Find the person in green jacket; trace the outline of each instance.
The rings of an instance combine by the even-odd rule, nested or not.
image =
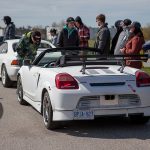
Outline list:
[[[41,33],[38,31],[30,31],[32,32],[25,33],[21,39],[20,40],[15,49],[18,54],[20,60],[29,59],[32,61],[34,60],[37,53],[37,50],[41,42]]]

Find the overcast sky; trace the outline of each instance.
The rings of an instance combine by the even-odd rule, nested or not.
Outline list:
[[[31,26],[41,25],[44,27],[48,25],[50,25],[54,22],[60,23],[63,20],[67,20],[65,19],[69,16],[75,17],[79,15],[87,26],[96,27],[97,25],[95,19],[98,14],[102,13],[106,15],[106,22],[108,22],[109,27],[113,25],[116,20],[129,18],[133,21],[137,21],[141,22],[142,26],[147,26],[145,25],[150,24],[150,10],[149,3],[150,5],[150,0],[0,0],[0,18],[3,18],[3,16],[7,15],[11,16],[12,20],[15,24],[17,27],[30,25]],[[2,20],[0,20],[0,25],[2,26],[4,25]]]

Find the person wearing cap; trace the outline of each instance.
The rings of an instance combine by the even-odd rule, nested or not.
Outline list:
[[[107,25],[109,24],[105,23],[105,15],[103,14],[101,14],[96,17],[96,21],[99,27],[99,29],[96,36],[96,40],[94,46],[94,47],[99,49],[99,54],[109,54],[110,50],[110,33],[109,29]]]
[[[129,30],[129,25],[133,22],[129,19],[126,19],[120,22],[121,27],[122,25],[123,30],[120,34],[118,38],[118,40],[114,50],[114,54],[116,55],[120,55],[123,53],[119,50],[122,49],[124,47],[130,35]]]
[[[141,30],[141,25],[140,23],[136,21],[137,22],[134,22],[129,26],[130,28],[131,35],[124,48],[120,51],[124,54],[133,55],[131,54],[140,55],[140,52],[142,48],[142,46],[145,42],[143,34]],[[126,63],[126,65],[134,68],[141,69],[142,67],[142,62],[140,61],[131,61],[127,60]],[[136,59],[136,57],[134,58],[130,58],[134,60],[135,59]]]
[[[50,30],[51,39],[51,43],[56,46],[57,46],[57,32],[56,34],[57,30],[53,28]]]
[[[88,46],[88,41],[90,38],[90,32],[88,27],[84,24],[83,24],[82,20],[80,16],[77,16],[75,19],[75,24],[78,30],[78,31],[80,42],[79,46],[82,47],[88,47],[89,45]]]
[[[75,21],[73,17],[68,17],[66,21],[66,24],[60,32],[58,36],[57,45],[59,47],[78,47],[79,45],[79,39],[78,32],[75,27]]]
[[[25,59],[30,59],[32,61],[34,60],[37,53],[37,50],[41,42],[41,33],[38,31],[30,31],[32,32],[25,33],[21,39],[20,39],[18,44],[16,45],[15,50],[17,51],[18,55],[18,56],[21,61]]]
[[[10,39],[14,39],[15,37],[15,24],[11,21],[11,17],[9,16],[5,16],[4,15],[3,20],[6,25],[6,27],[4,31],[4,36],[3,41]]]
[[[114,54],[114,50],[118,40],[119,36],[122,31],[123,30],[121,25],[119,24],[123,21],[121,20],[117,20],[115,23],[116,33],[112,40],[110,52],[110,54]]]

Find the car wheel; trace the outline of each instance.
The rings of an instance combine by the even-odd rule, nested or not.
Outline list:
[[[150,118],[149,117],[141,116],[130,116],[130,120],[132,123],[139,124],[144,124],[148,123],[148,122]]]
[[[22,105],[26,105],[27,103],[23,98],[23,89],[22,85],[21,78],[19,75],[17,82],[17,98],[20,104]]]
[[[9,78],[5,65],[2,66],[1,75],[2,85],[5,87],[10,87],[12,84],[12,82]]]
[[[42,103],[43,107],[43,111],[42,111],[45,127],[46,125],[46,128],[51,130],[55,129],[59,127],[58,123],[54,122],[53,119],[53,113],[52,106],[50,100],[50,98],[48,92],[45,92],[43,98],[43,105]]]

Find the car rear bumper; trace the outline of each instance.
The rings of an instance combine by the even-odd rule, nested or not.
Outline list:
[[[7,70],[8,75],[11,81],[17,81],[17,74],[20,68],[19,66],[15,66],[11,67],[8,69]]]
[[[115,116],[119,115],[117,116],[123,115],[127,117],[134,114],[143,114],[143,116],[150,116],[150,107],[137,107],[135,108],[129,108],[113,109],[93,109],[94,114],[94,118],[104,116],[110,116],[117,115]],[[58,110],[54,110],[53,113],[53,120],[56,121],[62,121],[77,120],[89,120],[85,118],[86,119],[75,119],[74,116],[74,111],[70,111],[66,110],[68,111],[63,110],[63,111]]]

